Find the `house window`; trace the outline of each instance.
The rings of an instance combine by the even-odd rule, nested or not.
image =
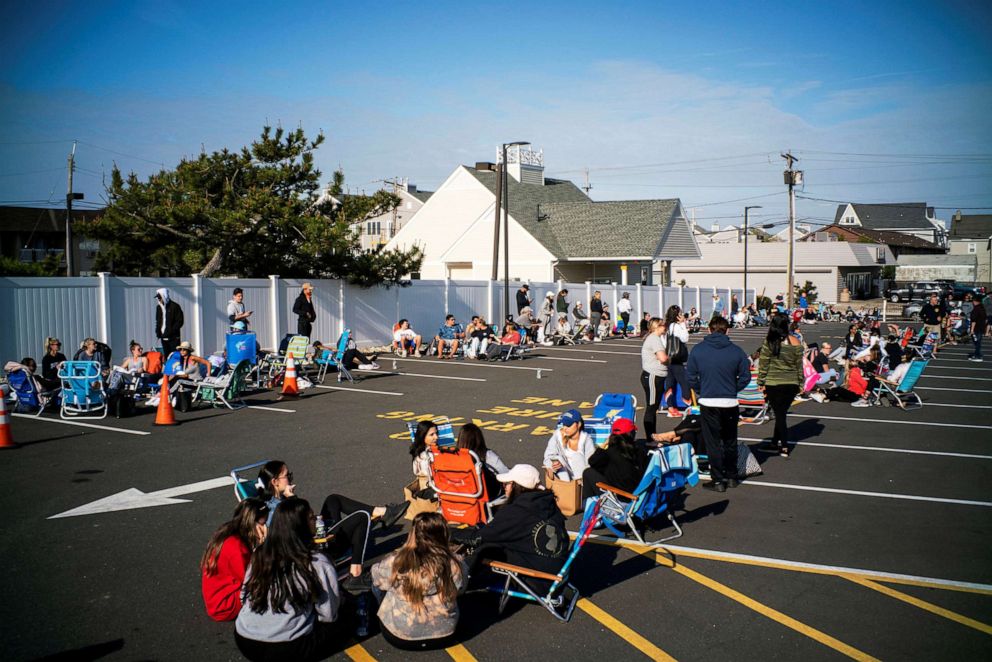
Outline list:
[[[974,242],[970,242],[972,243],[968,243],[968,251],[966,251],[970,254],[973,254],[977,253],[977,244]]]
[[[366,235],[374,236],[378,236],[381,232],[381,228],[380,221],[366,221]]]
[[[854,218],[853,216],[848,216],[843,218],[842,222],[843,224],[852,225],[855,223]]]

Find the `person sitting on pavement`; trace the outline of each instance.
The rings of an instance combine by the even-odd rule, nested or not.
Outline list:
[[[252,551],[265,540],[268,508],[264,501],[258,498],[248,498],[239,503],[231,520],[221,525],[213,534],[201,559],[201,591],[208,616],[215,621],[234,621],[242,606],[241,590]]]
[[[40,376],[38,378],[41,384],[48,390],[60,387],[61,383],[58,375],[58,371],[61,364],[67,360],[66,356],[61,352],[62,343],[58,338],[48,337],[45,344],[46,351],[42,361],[42,368]]]
[[[404,318],[399,320],[397,327],[393,335],[393,346],[400,357],[406,357],[409,353],[413,353],[417,357],[421,357],[420,347],[422,338],[411,328],[408,320]]]
[[[243,606],[236,619],[235,638],[238,650],[251,661],[288,660],[322,660],[330,654],[332,647],[346,640],[349,635],[338,622],[341,599],[336,570],[330,561],[315,548],[314,536],[316,519],[308,501],[297,497],[287,497],[271,515],[265,541],[253,551],[242,592]]]
[[[115,366],[110,376],[108,388],[108,393],[118,391],[126,384],[132,383],[140,378],[144,374],[148,372],[148,360],[143,354],[143,347],[137,341],[133,340],[129,343],[130,356],[123,361],[119,366]]]
[[[430,460],[431,448],[437,444],[438,432],[437,424],[428,419],[420,421],[417,426],[409,452],[412,457],[412,470],[415,477],[426,479],[430,477]]]
[[[482,430],[479,426],[473,423],[463,425],[458,435],[456,444],[457,448],[472,451],[483,464],[483,475],[486,485],[489,502],[493,501],[502,495],[502,487],[496,479],[497,474],[506,472],[508,468],[499,456],[487,447]]]
[[[457,598],[466,588],[469,574],[467,565],[452,549],[447,524],[440,514],[433,512],[422,512],[415,516],[405,543],[397,550],[371,567],[371,578],[374,595],[381,600],[377,613],[383,637],[392,645],[402,650],[435,650],[452,646],[459,617]]]
[[[451,358],[455,358],[459,342],[464,339],[465,335],[462,326],[457,323],[454,315],[448,314],[443,325],[439,329],[436,339],[437,343],[437,355],[439,359]],[[450,348],[448,356],[445,356],[444,351],[446,346]]]
[[[572,328],[568,321],[567,314],[559,317],[556,326],[554,336],[556,340],[570,337],[572,334]]]
[[[73,361],[93,361],[100,364],[102,374],[105,376],[110,372],[110,364],[112,356],[112,350],[107,344],[97,341],[91,337],[82,341],[80,348],[73,357]]]
[[[575,409],[569,409],[559,417],[558,426],[549,439],[544,454],[543,466],[554,474],[557,479],[565,481],[581,480],[582,473],[588,466],[588,460],[595,450],[595,444],[592,438],[584,429],[584,421],[579,411]]]
[[[329,542],[329,553],[335,557],[351,550],[352,558],[350,573],[356,577],[361,575],[371,526],[371,519],[379,518],[378,523],[383,529],[388,529],[401,518],[409,506],[409,502],[394,503],[373,507],[337,494],[331,494],[325,500],[320,513],[327,527],[327,532],[335,535]],[[281,502],[295,496],[296,486],[293,482],[293,474],[284,461],[274,460],[266,463],[260,470],[258,480],[261,495],[270,509],[268,524],[271,528],[274,511]]]
[[[602,482],[611,486],[631,493],[641,481],[648,463],[647,449],[643,443],[638,443],[635,439],[637,428],[632,420],[624,418],[618,418],[613,421],[609,438],[605,448],[597,448],[588,460],[589,465],[582,473],[582,493],[583,501],[591,497],[596,497],[601,493],[596,484]]]

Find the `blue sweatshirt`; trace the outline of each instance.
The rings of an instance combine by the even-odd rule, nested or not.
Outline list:
[[[746,352],[736,345],[724,333],[710,333],[690,352],[686,366],[690,388],[695,390],[698,398],[737,398],[737,394],[747,386],[750,380],[750,365]]]

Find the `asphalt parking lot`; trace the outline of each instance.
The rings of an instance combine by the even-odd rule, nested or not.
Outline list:
[[[465,596],[459,647],[420,655],[425,659],[487,660],[522,659],[742,659],[988,659],[992,653],[992,498],[992,368],[965,361],[965,347],[947,347],[928,368],[918,386],[926,407],[910,413],[889,407],[858,409],[845,404],[806,402],[793,407],[790,422],[797,447],[789,460],[756,449],[772,424],[740,427],[740,438],[754,447],[764,473],[721,495],[690,488],[680,518],[686,535],[657,552],[600,540],[583,550],[572,576],[584,598],[569,624],[560,624],[536,605],[513,605],[500,617],[492,595]],[[234,510],[234,492],[223,479],[232,467],[266,459],[283,459],[295,473],[299,495],[318,503],[332,491],[372,503],[400,500],[410,472],[405,422],[426,415],[448,415],[456,424],[473,420],[485,429],[487,442],[508,463],[539,463],[557,413],[572,406],[587,412],[601,391],[640,393],[638,340],[618,340],[579,347],[542,349],[521,362],[489,364],[381,357],[382,370],[353,385],[329,380],[299,400],[277,402],[274,392],[249,395],[250,408],[234,412],[207,409],[179,415],[179,427],[155,428],[151,411],[127,419],[94,421],[95,428],[66,425],[52,418],[13,418],[13,435],[21,447],[0,453],[5,471],[0,575],[7,594],[0,607],[3,659],[238,660],[231,623],[214,623],[204,614],[197,565],[210,533]],[[375,634],[362,641],[343,642],[338,659],[408,659]],[[822,324],[806,329],[808,341],[843,335],[843,324]],[[762,331],[732,331],[733,339],[750,352],[761,343]],[[377,556],[398,544],[405,531],[398,527],[377,546]]]

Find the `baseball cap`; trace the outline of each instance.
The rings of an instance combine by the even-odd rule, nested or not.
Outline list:
[[[583,421],[582,417],[579,411],[575,409],[569,409],[560,416],[558,423],[562,426],[566,427]]]
[[[611,428],[611,434],[620,434],[622,435],[637,431],[637,427],[632,420],[625,418],[618,418],[613,421]]]
[[[540,473],[535,467],[525,464],[516,464],[508,472],[499,474],[495,477],[502,483],[507,483],[511,482],[516,483],[527,489],[536,489],[540,484]]]

